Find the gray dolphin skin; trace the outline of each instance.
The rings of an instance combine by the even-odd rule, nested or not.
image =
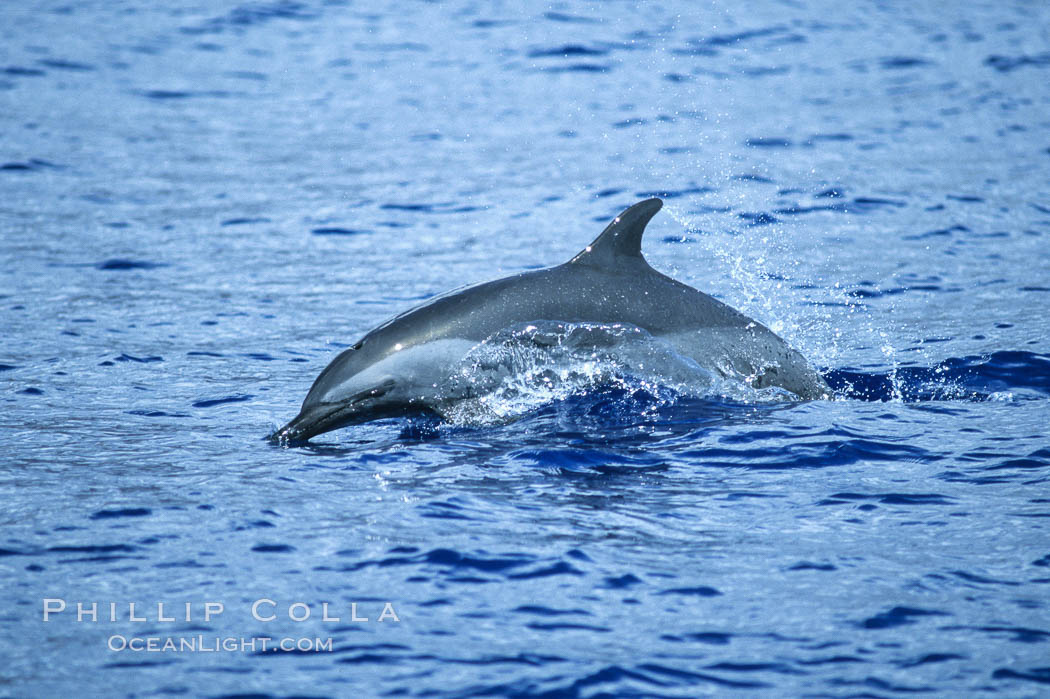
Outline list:
[[[821,376],[795,351],[769,329],[714,298],[654,270],[641,255],[641,241],[646,226],[663,204],[655,198],[636,203],[614,219],[596,240],[569,261],[558,266],[526,272],[456,290],[434,298],[383,323],[339,355],[318,375],[296,418],[270,436],[275,441],[292,444],[338,428],[377,419],[428,411],[448,401],[452,370],[470,349],[499,331],[520,324],[546,321],[634,325],[669,343],[675,351],[718,375],[736,375],[756,388],[777,386],[803,399],[829,398],[831,391]]]

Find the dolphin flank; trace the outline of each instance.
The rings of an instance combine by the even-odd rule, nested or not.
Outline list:
[[[646,225],[662,206],[660,198],[638,202],[616,217],[590,245],[563,265],[526,272],[456,290],[434,298],[383,323],[339,355],[318,376],[305,399],[299,415],[270,437],[277,442],[300,442],[338,428],[377,419],[431,410],[450,400],[448,392],[452,369],[473,347],[499,331],[518,324],[543,321],[634,325],[670,343],[676,352],[721,375],[735,374],[755,388],[780,387],[804,400],[828,397],[831,392],[823,378],[794,350],[769,329],[723,303],[651,268],[641,254],[641,241]]]

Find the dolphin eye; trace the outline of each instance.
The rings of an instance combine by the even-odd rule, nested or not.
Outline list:
[[[371,398],[377,398],[381,397],[390,391],[397,383],[392,379],[388,378],[372,388],[360,392],[349,398],[350,402],[356,402]]]
[[[348,349],[352,350],[360,350],[363,345],[364,341],[363,339],[358,341]]]
[[[390,378],[388,378],[372,389],[370,393],[371,397],[378,397],[384,395],[394,388],[396,381]]]

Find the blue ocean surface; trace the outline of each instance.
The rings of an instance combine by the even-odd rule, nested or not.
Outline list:
[[[0,696],[275,696],[349,697],[1040,696],[1050,693],[1050,11],[1045,2],[551,2],[39,2],[0,5]],[[294,448],[264,438],[295,415],[312,381],[335,355],[385,319],[455,286],[567,261],[626,206],[652,195],[665,200],[643,243],[650,264],[765,323],[822,370],[837,397],[804,403],[720,390],[701,396],[627,378],[557,391],[525,384],[497,421],[390,419],[331,432]]]

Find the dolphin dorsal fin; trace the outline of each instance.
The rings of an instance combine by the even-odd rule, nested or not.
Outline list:
[[[641,241],[646,226],[653,216],[661,209],[663,202],[658,198],[651,198],[635,204],[618,215],[590,245],[570,260],[570,263],[579,263],[597,265],[608,265],[620,258],[635,258],[644,262],[641,252]]]

